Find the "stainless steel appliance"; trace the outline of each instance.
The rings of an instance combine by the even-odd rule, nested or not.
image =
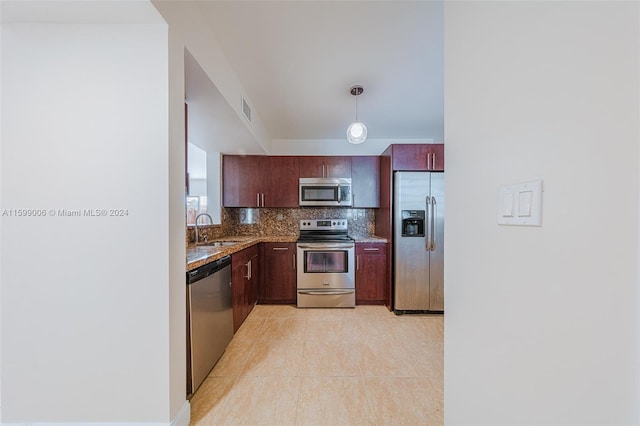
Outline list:
[[[233,324],[231,278],[231,259],[229,255],[220,259],[193,270],[187,272],[187,393],[189,397],[195,392],[223,353],[233,336]]]
[[[300,236],[297,242],[297,307],[355,307],[355,242],[347,234],[348,223],[346,219],[326,219],[320,220],[309,219],[300,221]]]
[[[394,262],[394,309],[395,313],[424,312],[444,312],[444,302],[443,241],[444,233],[444,172],[394,172],[394,233],[393,240]]]
[[[299,178],[299,206],[352,206],[352,183],[350,178]]]

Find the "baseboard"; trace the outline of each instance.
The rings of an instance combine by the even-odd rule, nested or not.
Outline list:
[[[172,421],[170,426],[189,426],[190,422],[190,403],[187,399],[175,417]]]
[[[1,426],[168,426],[174,423],[156,422],[2,422]]]
[[[170,423],[152,422],[72,422],[24,422],[0,423],[3,426],[189,426],[190,420],[190,406],[189,401],[185,401],[184,405],[181,408],[174,419]]]

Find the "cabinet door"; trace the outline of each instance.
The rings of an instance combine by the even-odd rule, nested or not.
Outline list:
[[[299,166],[299,178],[311,178],[324,177],[323,173],[325,172],[324,157],[318,156],[302,156],[298,158]]]
[[[355,279],[356,295],[356,304],[383,304],[387,301],[385,292],[387,271],[386,244],[382,243],[356,243],[356,275]]]
[[[233,325],[234,333],[239,329],[245,318],[245,284],[246,280],[245,275],[247,271],[244,263],[235,263],[234,261],[232,269],[232,299]]]
[[[259,280],[258,265],[258,246],[254,245],[232,255],[232,304],[234,323],[234,332],[237,331],[246,318],[253,307],[257,298],[257,288]]]
[[[298,180],[299,174],[298,157],[288,156],[275,156],[266,158],[263,176],[264,207],[299,207],[298,186],[299,182]]]
[[[352,170],[351,175],[352,179],[353,207],[360,208],[376,208],[380,207],[380,178],[379,180],[380,164],[379,157],[375,156],[353,156],[351,163]]]
[[[325,177],[346,178],[352,178],[352,158],[347,156],[331,156],[329,157],[324,157],[325,173]]]
[[[260,280],[259,267],[259,259],[257,250],[257,246],[254,246],[253,254],[249,260],[250,265],[249,266],[250,272],[247,295],[247,310],[246,315],[248,315],[256,304],[258,300],[259,284]]]
[[[264,243],[263,269],[264,273],[263,281],[264,283],[264,301],[267,303],[296,303],[296,288],[297,284],[296,275],[296,243]]]
[[[444,144],[394,144],[392,150],[392,156],[393,170],[418,171],[444,171]]]
[[[259,207],[263,179],[262,178],[262,173],[265,156],[225,156],[223,158],[223,207]]]
[[[304,156],[299,158],[299,177],[303,178],[326,177],[347,178],[351,178],[351,157],[345,156]]]

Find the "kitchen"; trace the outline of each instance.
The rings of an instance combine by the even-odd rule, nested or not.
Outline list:
[[[392,204],[392,194],[379,194],[380,174],[390,179],[393,170],[380,169],[380,158],[375,156],[344,157],[242,157],[232,155],[223,157],[223,198],[225,205],[222,216],[228,219],[222,226],[201,225],[190,227],[188,253],[190,269],[231,254],[231,260],[254,248],[256,255],[248,262],[242,261],[236,273],[240,279],[231,276],[234,295],[228,295],[226,305],[231,312],[233,332],[243,337],[243,323],[255,324],[250,312],[258,312],[258,318],[269,311],[265,304],[296,307],[303,312],[308,308],[332,307],[323,316],[323,320],[331,320],[338,329],[348,327],[339,321],[352,315],[335,308],[357,308],[355,313],[365,311],[371,327],[385,318],[387,333],[376,337],[392,340],[417,325],[410,322],[394,322],[386,316],[391,308],[391,235],[388,239],[376,236],[376,213],[381,203],[389,210]],[[375,349],[352,348],[353,356],[358,353],[372,365],[387,365],[389,375],[411,374],[409,381],[426,380],[422,389],[431,389],[424,399],[433,401],[426,412],[396,408],[395,417],[403,415],[412,421],[442,423],[442,363],[442,322],[441,315],[423,320],[432,324],[431,338],[421,332],[409,339],[424,345],[419,351],[422,355],[414,364],[431,363],[429,368],[398,373],[396,364],[404,364],[403,360],[416,354],[392,355],[398,349],[386,349],[381,363],[379,355],[365,355]],[[263,202],[269,204],[269,197],[255,196],[246,182],[239,188],[225,184],[224,179],[230,178],[237,184],[236,176],[244,174],[240,166],[245,162],[250,168],[245,171],[256,173],[255,167],[258,159],[271,166],[266,170],[274,170],[273,161],[293,162],[307,165],[311,161],[327,164],[348,164],[349,175],[341,165],[341,178],[306,178],[297,173],[285,180],[275,172],[279,195],[290,194],[291,205],[261,207]],[[396,144],[385,151],[390,167],[414,170],[414,174],[441,175],[444,168],[443,146],[419,144],[406,145]],[[203,388],[208,389],[217,381],[230,378],[220,378],[214,365],[218,358],[226,366],[230,355],[217,351],[210,359],[198,382],[204,381]],[[192,399],[192,420],[194,424],[221,415],[220,411],[202,411],[213,403],[196,392]],[[403,307],[402,314],[410,311],[442,313],[443,304],[429,306],[428,302],[411,307]],[[234,191],[250,191],[247,202],[251,207],[229,206],[240,198]],[[254,422],[262,411],[258,405],[236,421]],[[358,183],[359,178],[368,184],[375,182],[373,197],[364,197],[358,188],[370,186]],[[407,240],[425,241],[425,234],[414,230]],[[371,332],[367,326],[360,332],[363,348],[372,343],[362,337]],[[283,377],[299,374],[314,377],[305,367],[304,374],[292,368]],[[429,280],[421,277],[412,280],[429,289]],[[310,309],[305,327],[309,330],[312,316],[319,314]],[[348,376],[360,371],[351,360]],[[236,347],[235,341],[226,338],[223,346]],[[392,225],[380,220],[380,228],[392,229]],[[437,224],[427,219],[427,233]],[[247,294],[236,298],[235,293],[241,287]],[[287,422],[280,418],[269,417],[268,422]],[[341,344],[355,345],[354,340],[345,338]],[[303,358],[313,365],[313,356],[308,354]],[[437,160],[438,171],[428,172],[426,167],[436,167]],[[337,329],[330,341],[334,342],[340,334]],[[438,247],[442,250],[442,235],[438,235]],[[279,310],[286,319],[292,312]],[[242,377],[250,377],[256,373],[244,372]],[[333,384],[338,387],[326,394],[332,394],[340,388],[340,384]],[[406,348],[408,342],[398,341],[399,345]],[[378,311],[371,311],[372,305],[379,305]],[[326,270],[330,264],[331,273],[318,273]],[[254,340],[263,341],[265,336],[257,336]],[[199,241],[199,245],[195,244],[196,228]],[[431,290],[442,294],[442,287]],[[213,371],[206,381],[208,370],[213,367]],[[244,359],[234,361],[242,367]],[[389,326],[398,328],[389,334]],[[438,201],[443,209],[443,195]],[[362,379],[368,381],[369,371]],[[396,376],[393,381],[406,380]],[[262,186],[266,194],[270,188]],[[298,400],[298,395],[292,395],[293,400]],[[398,234],[397,241],[405,239]]]
[[[637,71],[637,4],[632,2],[446,2],[445,13],[447,193],[446,419],[451,424],[566,423],[637,424],[637,199]],[[184,211],[184,45],[196,55],[230,105],[239,107],[243,87],[235,82],[217,45],[208,45],[198,38],[207,31],[191,3],[173,7],[177,17],[168,24],[148,2],[115,2],[109,7],[95,3],[54,2],[24,11],[24,2],[2,2],[2,207],[61,209],[129,208],[129,217],[73,218],[2,217],[2,301],[1,414],[3,423],[185,424]],[[546,178],[543,227],[526,230],[496,225],[498,186],[535,176]],[[335,155],[328,141],[314,153],[304,152],[309,143],[275,142],[272,155]],[[345,100],[339,139],[344,145],[344,130],[353,117],[353,98],[341,87]],[[359,81],[365,88],[358,112],[365,122],[365,96],[372,94],[375,84]],[[614,249],[594,249],[594,224],[607,224],[607,232],[597,233],[597,246]],[[609,203],[594,202],[598,193],[616,201],[615,216]],[[258,120],[251,128],[265,147]],[[296,97],[291,104],[304,108],[304,97]],[[387,144],[366,155],[380,155]],[[350,146],[342,155],[357,155]]]
[[[428,106],[423,103],[425,90],[436,93],[440,76],[434,63],[418,65],[432,77],[424,81],[429,88],[396,84],[392,87],[364,87],[355,95],[348,83],[337,96],[344,102],[341,107],[320,104],[325,95],[318,89],[337,77],[326,74],[313,78],[319,87],[304,95],[309,107],[333,109],[338,123],[350,118],[349,110],[356,106],[355,117],[362,117],[369,127],[368,139],[360,145],[349,144],[343,136],[347,125],[322,124],[317,121],[327,112],[319,112],[317,117],[300,116],[275,132],[288,130],[274,140],[268,156],[239,146],[211,146],[213,141],[230,140],[209,118],[223,116],[228,124],[236,126],[243,141],[252,139],[246,128],[258,115],[269,114],[250,93],[243,96],[242,116],[236,117],[202,95],[209,92],[214,99],[224,98],[190,50],[185,51],[187,141],[204,151],[207,159],[200,172],[191,169],[192,159],[188,156],[187,169],[192,176],[213,176],[206,190],[192,182],[193,211],[187,216],[192,219],[201,214],[197,229],[200,246],[195,246],[196,227],[189,228],[187,253],[191,267],[229,254],[248,259],[230,268],[254,279],[233,279],[231,315],[234,333],[241,333],[242,326],[261,305],[288,304],[303,309],[322,306],[350,307],[370,305],[387,306],[387,312],[392,309],[392,198],[392,171],[436,169],[444,171],[444,147],[432,142],[441,135],[442,125],[435,117],[443,115],[440,107],[433,107],[441,95],[430,98]],[[433,111],[433,118],[420,113],[420,129],[410,137],[406,127],[400,132],[374,125],[376,114],[386,114],[383,101],[371,97],[390,89],[420,105],[406,106],[414,111],[403,111],[405,121],[417,111]],[[254,19],[270,10],[239,7],[226,9],[228,5],[222,5],[217,12],[216,28],[236,28],[228,14],[242,16],[243,25],[262,27],[257,32],[268,34],[277,26],[283,34],[291,30],[290,23],[297,21],[286,8],[272,16],[278,23],[265,24]],[[314,179],[350,179],[350,201],[342,207],[332,207],[327,203],[314,204],[305,200],[305,179],[311,193],[316,190]],[[332,223],[330,229],[324,229],[334,240],[342,234],[351,241],[332,241],[334,245],[350,244],[351,248],[316,251],[311,249],[311,234],[324,232],[318,225],[327,220],[345,225],[343,233]],[[318,257],[318,265],[330,262],[344,269],[345,282],[330,284],[317,273],[300,273],[316,263],[308,260],[311,255]],[[281,39],[269,41],[280,50],[272,53],[284,63],[277,65],[286,69],[297,56],[285,41],[289,36],[280,35]],[[373,56],[367,65],[341,66],[340,74],[361,73],[364,79],[382,80],[367,75],[381,68]],[[251,83],[270,93],[270,104],[290,96],[284,86],[277,90],[272,80]],[[197,393],[192,398],[192,420],[202,416],[202,402]],[[209,207],[222,205],[222,209],[210,212],[213,219],[202,214],[209,211],[198,208],[197,197]],[[245,56],[251,57],[267,46],[252,43]],[[425,36],[430,41],[428,49],[439,52],[437,37]],[[326,142],[315,141],[321,127],[329,131]],[[225,46],[227,56],[239,56],[243,49]],[[207,365],[213,368],[213,361],[228,362],[218,350]],[[332,16],[319,19],[315,26],[319,29],[336,18]],[[395,164],[380,170],[382,153]],[[430,407],[431,420],[442,415],[442,409]],[[312,72],[300,70],[299,80],[308,80]],[[405,133],[403,140],[385,139],[385,133],[390,136]],[[217,34],[223,39],[240,41],[243,37]],[[410,209],[432,214],[427,207],[409,206]],[[422,232],[406,240],[424,240],[424,228]],[[441,395],[442,384],[435,381],[435,395]],[[404,308],[429,311],[429,304],[420,306]],[[440,297],[440,306],[434,306],[432,312],[442,312],[444,306]],[[380,194],[381,178],[389,192]],[[431,231],[429,217],[424,218],[429,236]],[[329,62],[320,55],[313,63]],[[291,139],[304,139],[293,147]],[[254,73],[248,81],[263,78]],[[394,9],[383,6],[377,13]],[[436,147],[438,153],[429,151],[428,147]],[[350,5],[343,14],[352,14]],[[331,272],[330,277],[340,277],[339,273]],[[425,31],[438,31],[436,25]],[[305,289],[304,279],[312,281]],[[297,88],[303,83],[290,81]],[[442,251],[440,234],[437,247]],[[428,258],[414,263],[429,263]],[[442,347],[441,339],[433,348]],[[336,30],[333,38],[342,38]],[[205,387],[216,378],[208,378]],[[420,422],[428,417],[412,419]],[[369,25],[375,27],[376,17]],[[218,243],[231,244],[221,248]]]

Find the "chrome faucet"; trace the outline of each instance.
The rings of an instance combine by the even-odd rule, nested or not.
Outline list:
[[[201,213],[197,215],[194,222],[195,222],[195,245],[199,244],[198,243],[199,238],[198,231],[198,220],[201,216],[205,216],[209,218],[210,224],[213,225],[213,221],[211,216],[209,214],[205,213]]]

